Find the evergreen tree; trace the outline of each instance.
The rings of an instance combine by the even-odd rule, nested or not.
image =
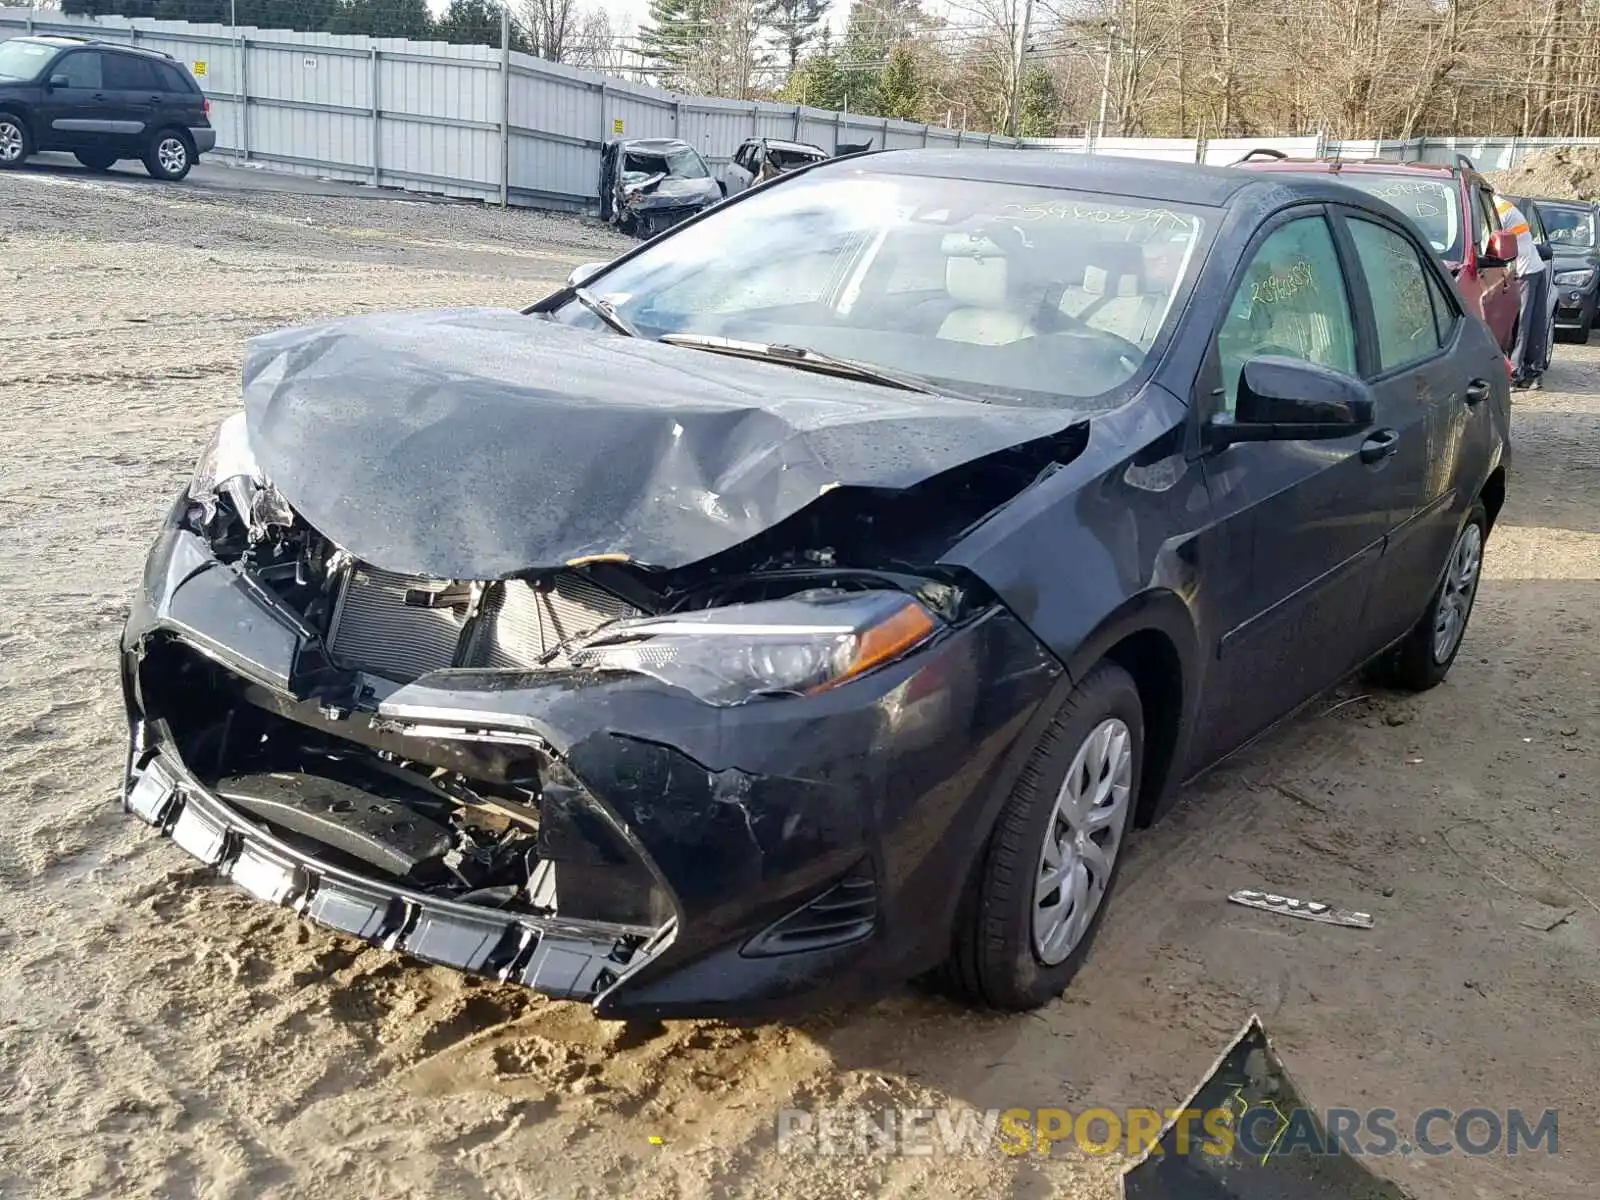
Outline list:
[[[694,60],[697,45],[710,40],[714,33],[712,26],[712,6],[710,0],[650,0],[647,23],[639,28],[640,52],[651,65],[662,69],[670,76],[662,81],[666,86],[676,87],[678,81],[671,76],[688,68]]]
[[[501,37],[501,7],[486,0],[451,0],[445,12],[434,24],[433,38],[453,43],[499,46]],[[518,22],[512,20],[510,27],[511,49],[526,53],[530,51],[530,45]]]
[[[830,6],[829,0],[761,0],[758,11],[763,25],[772,31],[772,45],[780,60],[792,74],[806,51],[818,40],[819,34],[827,31],[823,23]]]
[[[1060,104],[1054,78],[1045,65],[1035,64],[1026,69],[1023,75],[1020,118],[1018,129],[1021,137],[1053,137],[1057,133],[1060,110]]]
[[[886,65],[879,80],[878,115],[907,120],[918,119],[924,107],[924,91],[920,68],[911,46],[902,42],[891,51]]]
[[[810,107],[837,110],[844,106],[848,81],[830,47],[828,53],[818,53],[804,59],[790,75],[783,92],[783,98],[786,102],[803,104]]]
[[[870,64],[875,70],[880,69],[894,47],[911,39],[928,22],[919,0],[858,0],[850,11],[844,38],[844,60],[847,65]]]

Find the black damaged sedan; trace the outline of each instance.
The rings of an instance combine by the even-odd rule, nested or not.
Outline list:
[[[601,1017],[785,1014],[934,972],[978,1004],[1022,1010],[1059,995],[1087,955],[1131,833],[1160,814],[1181,783],[1359,667],[1414,690],[1440,683],[1462,644],[1487,536],[1505,497],[1509,387],[1500,352],[1406,220],[1382,202],[1325,181],[1039,153],[887,152],[825,163],[741,195],[520,312],[474,309],[358,317],[256,339],[246,357],[243,410],[216,431],[156,540],[121,648],[131,735],[124,805],[259,899],[419,958],[589,1002]]]

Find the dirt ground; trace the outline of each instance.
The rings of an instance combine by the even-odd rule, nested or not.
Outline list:
[[[595,225],[549,216],[362,198],[237,194],[30,170],[0,177],[0,819],[0,1195],[54,1197],[634,1197],[1097,1197],[1115,1195],[1115,1160],[1053,1157],[797,1158],[775,1154],[776,1110],[834,1105],[1171,1106],[1188,1093],[1252,1010],[1260,1013],[1304,1092],[1320,1105],[1560,1110],[1558,1155],[1387,1157],[1374,1165],[1427,1198],[1591,1197],[1600,1142],[1600,817],[1596,807],[1600,593],[1600,348],[1559,347],[1546,392],[1517,398],[1515,472],[1465,649],[1448,684],[1415,699],[1349,686],[1192,789],[1171,819],[1136,839],[1093,957],[1068,996],[1031,1017],[979,1015],[914,990],[788,1026],[600,1024],[587,1011],[347,943],[208,879],[180,850],[119,812],[115,795],[125,740],[112,649],[151,532],[210,426],[234,407],[244,338],[323,315],[400,307],[527,302],[620,243]],[[1296,922],[1224,903],[1241,886],[1266,886],[1374,912],[1371,932]]]
[[[1489,179],[1503,194],[1583,201],[1591,201],[1600,195],[1600,151],[1585,148],[1563,147],[1534,152],[1513,168],[1489,173]]]

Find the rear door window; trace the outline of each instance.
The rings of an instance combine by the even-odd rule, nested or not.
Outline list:
[[[1431,356],[1440,348],[1439,332],[1423,266],[1417,248],[1403,235],[1365,219],[1353,218],[1347,222],[1367,284],[1378,338],[1379,369],[1386,373]]]
[[[164,89],[155,69],[155,64],[146,59],[129,55],[112,53],[103,56],[103,71],[104,85],[108,90],[154,92]]]

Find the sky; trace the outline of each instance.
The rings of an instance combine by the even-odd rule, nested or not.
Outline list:
[[[614,32],[619,35],[630,34],[647,18],[649,0],[587,0],[598,4],[607,11],[611,19]],[[842,33],[852,0],[834,0],[829,12],[828,23],[836,34]],[[428,0],[428,6],[436,15],[442,14],[448,5],[448,0]]]

